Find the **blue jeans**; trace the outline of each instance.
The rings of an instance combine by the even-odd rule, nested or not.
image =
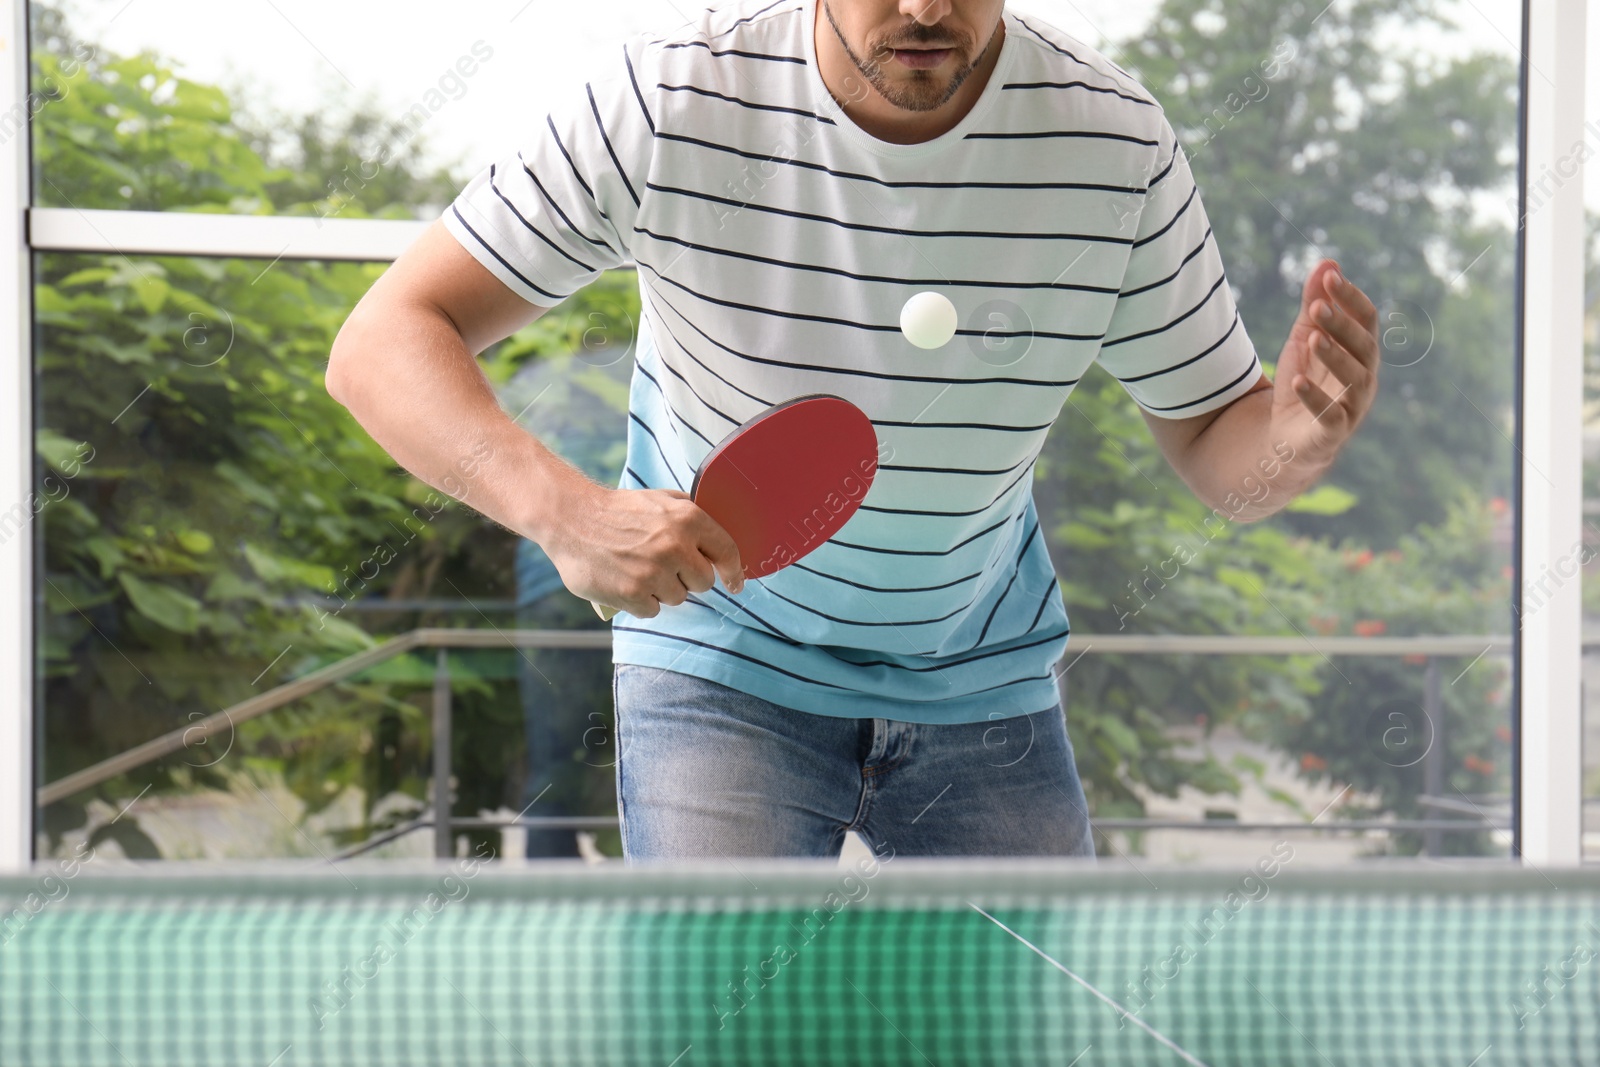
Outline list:
[[[846,832],[854,829],[879,856],[1093,856],[1093,838],[1060,703],[1050,711],[964,724],[931,725],[885,719],[831,717],[788,709],[709,680],[641,665],[617,664],[613,675],[617,744],[617,799],[626,861],[732,857],[838,857]]]

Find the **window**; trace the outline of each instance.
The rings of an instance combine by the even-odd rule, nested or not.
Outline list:
[[[438,5],[264,5],[227,14],[193,1],[31,3],[33,34],[34,512],[5,535],[31,537],[38,788],[57,791],[31,811],[36,855],[64,854],[86,836],[135,856],[334,854],[426,817],[433,799],[436,646],[422,643],[225,731],[185,733],[212,716],[425,627],[479,630],[485,647],[448,649],[455,815],[463,832],[536,855],[583,850],[616,856],[608,657],[603,645],[511,648],[514,630],[603,632],[534,546],[424,488],[391,461],[321,388],[328,346],[346,314],[394,253],[478,170],[541,118],[540,95],[582,72],[633,30],[681,24],[682,12],[653,0],[551,10],[511,0],[440,18]],[[1232,0],[1184,25],[1147,0],[1110,4],[1036,2],[1019,8],[1101,49],[1160,98],[1185,147],[1247,328],[1270,373],[1293,320],[1307,270],[1329,255],[1378,303],[1384,354],[1379,402],[1331,472],[1285,512],[1248,526],[1201,505],[1166,464],[1121,384],[1095,371],[1069,400],[1037,464],[1034,491],[1075,634],[1059,670],[1066,716],[1105,853],[1177,862],[1254,856],[1284,838],[1316,863],[1398,854],[1509,855],[1513,812],[1517,338],[1517,173],[1521,4],[1483,0],[1401,18],[1354,7]],[[483,358],[506,408],[598,479],[616,484],[639,300],[632,272],[615,271]],[[60,782],[153,738],[177,732],[179,747],[63,795]],[[519,839],[487,826],[532,802],[561,825],[531,823]],[[1590,224],[1587,346],[1593,360],[1600,253]],[[386,842],[379,854],[431,853],[426,834]],[[1600,799],[1600,744],[1589,744],[1585,795]],[[998,752],[1027,742],[1002,730]]]

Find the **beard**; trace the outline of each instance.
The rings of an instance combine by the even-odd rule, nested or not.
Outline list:
[[[972,53],[971,40],[938,28],[913,23],[907,36],[900,37],[892,43],[880,43],[872,47],[870,58],[863,58],[852,48],[835,19],[826,0],[820,0],[827,20],[851,61],[877,92],[893,105],[906,111],[923,112],[935,110],[951,99],[982,59],[982,51],[968,62],[961,62]],[[910,81],[892,79],[884,69],[884,64],[893,63],[893,47],[919,44],[949,44],[959,66],[941,85],[941,75],[929,70],[910,70]]]

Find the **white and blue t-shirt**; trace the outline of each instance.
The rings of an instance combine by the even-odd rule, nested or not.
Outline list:
[[[557,101],[514,151],[477,174],[441,216],[452,235],[507,286],[535,305],[554,306],[610,268],[635,262],[641,299],[622,488],[689,488],[698,462],[732,429],[767,406],[804,393],[840,394],[866,411],[880,437],[879,474],[857,513],[828,544],[732,597],[719,585],[647,620],[623,612],[614,622],[614,660],[694,674],[807,713],[937,723],[974,722],[1048,710],[1060,699],[1053,671],[1067,648],[1069,622],[1031,493],[1034,462],[1071,389],[1097,360],[1145,410],[1167,419],[1201,415],[1245,395],[1262,375],[1185,156],[1158,102],[1118,65],[1037,17],[1006,12],[1001,55],[978,101],[955,128],[923,144],[891,144],[868,135],[843,113],[819,77],[813,33],[816,0],[746,0],[703,12],[675,33],[627,40],[614,70]],[[959,311],[958,335],[939,350],[916,349],[899,332],[900,309],[914,293],[944,293]]]

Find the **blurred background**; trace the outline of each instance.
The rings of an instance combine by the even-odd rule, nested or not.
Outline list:
[[[1221,526],[1167,466],[1123,388],[1096,368],[1070,398],[1036,467],[1035,491],[1074,627],[1061,685],[1101,852],[1177,863],[1252,858],[1275,837],[1321,863],[1354,863],[1389,855],[1508,855],[1510,846],[1514,337],[1521,3],[1414,0],[1041,0],[1016,5],[1101,50],[1161,100],[1190,157],[1242,315],[1271,374],[1311,265],[1329,255],[1379,303],[1385,362],[1378,405],[1318,488],[1262,524]],[[40,587],[37,708],[43,786],[229,708],[269,709],[40,806],[37,857],[65,856],[87,839],[105,856],[202,858],[469,853],[617,860],[610,655],[603,624],[563,587],[540,549],[435,493],[396,466],[322,387],[328,351],[343,320],[386,263],[41,251],[35,261],[37,485],[52,500],[33,525]],[[545,93],[591,76],[629,33],[686,21],[672,0],[349,4],[64,0],[33,4],[35,204],[42,207],[432,221],[472,175],[543,123]],[[633,272],[618,269],[481,357],[507,411],[603,483],[618,480],[639,301]],[[1599,166],[1589,166],[1585,560],[1600,507]],[[1600,858],[1600,711],[1586,703],[1587,857]],[[448,705],[449,835],[428,832],[441,698]],[[382,642],[429,627],[481,631],[484,647],[416,647],[374,658]],[[526,630],[590,634],[570,647],[508,647]],[[305,696],[283,688],[332,668],[340,679]],[[1586,616],[1600,617],[1600,587],[1587,583]],[[1600,68],[1600,16],[1589,48]]]

